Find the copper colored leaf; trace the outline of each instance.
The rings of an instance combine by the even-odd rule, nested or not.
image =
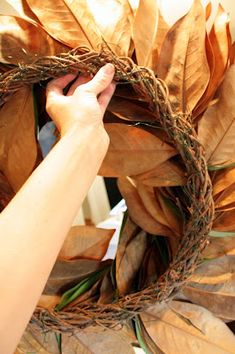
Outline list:
[[[189,301],[202,306],[213,312],[216,316],[230,321],[235,320],[235,254],[230,256],[225,256],[212,260],[204,262],[195,272],[183,290],[183,293]]]
[[[224,237],[219,238],[215,237],[210,237],[209,239],[209,243],[205,249],[202,254],[203,258],[207,259],[216,258],[220,257],[227,254],[229,255],[231,254],[235,254],[235,237],[231,236],[233,237]]]
[[[154,168],[176,154],[176,150],[152,134],[140,128],[123,124],[111,123],[106,123],[105,128],[110,138],[110,143],[109,148],[101,167],[99,174],[108,177],[114,177],[140,174]]]
[[[39,327],[34,327],[32,328],[28,327],[25,331],[19,343],[15,354],[27,354],[31,353],[48,354],[60,354],[60,352],[56,338],[55,333],[51,331],[46,333],[42,331]]]
[[[212,106],[208,108],[199,123],[198,130],[198,136],[205,149],[205,155],[209,165],[219,165],[225,163],[234,161],[235,153],[234,143],[233,142],[235,138],[235,105],[234,101],[235,93],[235,65],[232,65],[227,72],[220,91],[220,97],[218,102]]]
[[[37,308],[38,307],[50,310],[55,308],[58,303],[60,302],[61,298],[60,296],[56,295],[48,295],[42,294],[37,304]]]
[[[231,210],[233,211],[220,212],[215,214],[215,218],[212,229],[216,231],[235,231],[235,210]]]
[[[97,228],[93,226],[89,226],[75,226],[71,228],[61,249],[59,255],[59,259],[70,259],[83,258],[97,260],[101,260],[104,256],[107,250],[110,241],[112,237],[115,230],[113,229],[105,229]]]
[[[91,46],[85,32],[73,14],[63,0],[57,0],[55,5],[55,1],[51,0],[47,0],[43,1],[43,6],[41,0],[26,0],[32,10],[36,15],[48,33],[53,37],[71,47],[76,47],[82,45]]]
[[[5,0],[5,2],[0,11],[2,13],[0,14],[11,16],[17,16],[23,18],[32,22],[39,22],[37,18],[31,10],[26,1],[28,0]]]
[[[235,202],[235,182],[228,187],[222,192],[214,198],[215,204],[216,209],[223,209],[224,210],[227,206],[227,208]]]
[[[106,273],[106,274],[102,280],[102,282],[100,288],[100,295],[98,301],[97,299],[97,303],[101,304],[105,304],[112,303],[114,296],[114,292],[115,290],[112,284],[110,273]]]
[[[135,16],[135,20],[133,26],[133,39],[134,43],[137,62],[139,65],[146,66],[148,63],[152,55],[152,51],[157,31],[158,19],[158,9],[156,0],[140,0],[138,8]]]
[[[88,39],[89,42],[94,49],[100,49],[100,45],[102,44],[102,37],[98,27],[96,24],[88,3],[88,0],[64,0],[65,4],[74,16]]]
[[[182,19],[178,20],[174,26],[169,30],[163,43],[158,63],[158,74],[160,78],[165,80],[168,86],[170,95],[170,99],[175,110],[185,112],[191,112],[203,94],[209,81],[210,71],[208,66],[205,48],[205,34],[206,36],[204,10],[201,4],[200,0],[195,0],[191,9]]]
[[[87,353],[96,354],[135,354],[134,350],[131,344],[135,339],[133,335],[130,331],[125,329],[125,327],[117,329],[105,329],[101,327],[97,328],[97,327],[90,327],[86,329],[76,333],[73,337],[79,340],[80,344],[83,344],[85,348],[90,351],[83,354],[89,354]],[[80,353],[84,353],[79,351],[78,352],[74,352],[74,354]],[[69,354],[73,354],[73,352],[69,352]]]
[[[197,305],[184,302],[172,301],[169,306],[165,305],[152,307],[148,309],[148,311],[141,315],[143,322],[148,333],[157,345],[164,353],[171,354],[223,354],[232,354],[235,350],[235,337],[228,327],[221,320],[217,318],[210,312],[204,308]]]
[[[230,169],[225,169],[218,172],[213,180],[213,196],[215,196],[220,193],[224,190],[231,186],[234,182],[235,184],[235,168],[228,168]]]
[[[175,163],[171,161],[167,160],[153,169],[135,176],[134,177],[135,180],[140,181],[144,184],[155,187],[164,187],[181,185],[185,184],[186,180],[185,172]]]
[[[108,0],[87,0],[88,5],[91,12],[94,18],[96,24],[102,36],[110,48],[118,55],[127,56],[129,51],[131,36],[131,26],[129,18],[131,14],[131,9],[127,1],[112,0],[106,1]]]
[[[83,279],[90,275],[92,273],[102,268],[107,263],[91,260],[80,259],[78,260],[66,261],[58,260],[55,264],[50,275],[46,285],[43,293],[47,295],[51,295],[60,294],[69,288],[73,287]]]
[[[120,118],[125,120],[138,121],[148,121],[150,122],[155,120],[156,119],[156,115],[155,115],[151,112],[136,102],[134,102],[126,98],[114,97],[111,101],[108,107],[108,110],[116,115]],[[128,92],[126,92],[126,95],[128,95]]]
[[[7,179],[1,171],[0,172],[0,212],[3,210],[14,196],[15,194]]]
[[[66,47],[52,39],[42,27],[38,24],[36,24],[25,19],[14,16],[8,16],[0,15],[0,38],[1,42],[0,53],[0,62],[15,64],[22,63],[30,63],[41,56],[52,55],[67,51],[67,47]]]
[[[211,42],[216,62],[215,71],[214,75],[218,77],[220,76],[220,80],[217,81],[220,82],[222,78],[228,63],[230,48],[231,44],[230,40],[229,27],[229,17],[223,8],[221,4],[219,4],[217,13],[214,22],[213,26],[209,34],[209,38]]]
[[[143,203],[138,193],[135,183],[135,181],[128,177],[123,177],[118,179],[118,186],[121,193],[126,202],[130,216],[136,224],[140,226],[142,229],[151,234],[168,236],[172,236],[171,230],[166,226],[160,223],[155,219],[153,217],[146,208]]]
[[[16,92],[6,104],[0,109],[0,168],[4,173],[13,189],[17,191],[29,176],[35,164],[37,155],[37,146],[35,136],[35,127],[34,108],[32,90],[30,87],[25,87]]]
[[[197,114],[203,112],[213,97],[217,89],[221,83],[223,79],[228,63],[231,46],[231,35],[229,29],[229,21],[228,14],[224,11],[223,7],[219,4],[218,10],[213,25],[206,43],[207,49],[207,54],[208,62],[210,67],[211,75],[209,83],[207,88],[203,96],[198,105],[197,110]],[[214,57],[214,66],[212,62]]]
[[[158,60],[161,49],[163,43],[167,33],[170,28],[170,27],[164,19],[162,15],[161,14],[160,10],[158,10],[158,21],[156,35],[154,40],[152,52],[149,59],[148,66],[156,73],[154,74],[158,74]]]
[[[131,291],[133,286],[133,281],[142,263],[144,254],[146,250],[147,244],[146,233],[142,230],[130,240],[125,249],[125,253],[123,253],[121,259],[119,256],[119,252],[117,252],[116,261],[116,277],[117,287],[120,295],[124,295]]]

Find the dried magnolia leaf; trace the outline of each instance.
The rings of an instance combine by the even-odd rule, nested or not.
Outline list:
[[[211,259],[221,257],[225,255],[235,254],[235,237],[233,236],[231,237],[210,237],[208,246],[205,249],[202,254],[202,257],[206,259]]]
[[[55,295],[48,295],[42,294],[37,304],[37,307],[39,307],[50,310],[55,308],[58,303],[60,302],[61,298],[61,296]]]
[[[125,120],[138,121],[148,121],[150,122],[156,120],[156,115],[151,112],[147,109],[143,107],[140,103],[131,101],[131,100],[124,98],[117,97],[115,96],[110,102],[109,107],[108,105],[108,110],[116,115],[120,118]],[[128,92],[125,93],[128,95]]]
[[[215,57],[215,61],[216,63],[214,75],[221,79],[217,79],[219,84],[220,83],[228,63],[231,41],[229,30],[229,17],[223,8],[221,4],[219,4],[217,13],[211,30],[209,34],[209,38],[212,45],[213,50]]]
[[[183,289],[183,293],[187,298],[190,301],[206,308],[216,315],[216,316],[230,321],[235,320],[235,254],[230,256],[224,256],[213,260],[207,261],[200,265]],[[234,245],[235,247],[235,240]]]
[[[159,204],[162,210],[162,212],[167,222],[169,228],[178,236],[180,236],[182,231],[182,229],[181,220],[177,217],[175,213],[167,202],[167,199],[163,197],[163,196],[159,188],[155,188],[155,195],[159,202]]]
[[[114,296],[115,289],[114,289],[111,278],[110,273],[110,272],[106,274],[102,280],[102,282],[100,288],[100,295],[98,300],[97,301],[98,304],[105,304],[112,303]]]
[[[69,8],[64,1],[60,0],[56,0],[56,6],[54,0],[45,0],[43,3],[39,0],[26,0],[32,10],[36,15],[42,24],[45,29],[51,36],[65,44],[73,48],[81,45],[85,45],[91,48],[91,45],[87,37],[85,32]]]
[[[113,354],[135,354],[134,350],[131,344],[135,339],[132,333],[130,335],[130,331],[126,331],[125,328],[119,329],[104,329],[100,327],[99,328],[95,327],[90,327],[86,329],[77,333],[72,337],[79,340],[80,344],[83,344],[85,348],[90,351],[88,353],[94,354],[109,354],[111,350]],[[80,354],[80,351],[73,354],[78,353]],[[87,354],[85,351],[84,354]]]
[[[4,4],[1,9],[1,14],[9,16],[17,16],[21,18],[23,18],[31,22],[33,22],[37,23],[38,21],[38,19],[31,10],[26,1],[28,0],[6,0]]]
[[[158,18],[158,22],[156,36],[154,40],[152,52],[150,56],[149,61],[147,64],[147,66],[151,68],[154,72],[156,74],[158,74],[158,59],[161,49],[163,43],[167,33],[170,28],[170,27],[164,19],[159,9]]]
[[[102,44],[102,37],[100,32],[95,22],[95,20],[93,16],[89,7],[88,2],[87,0],[64,0],[65,5],[67,6],[76,19],[78,23],[79,23],[89,42],[94,49],[100,49],[100,45]]]
[[[29,327],[26,329],[18,345],[17,350],[15,354],[37,353],[44,354],[60,354],[60,352],[56,338],[55,332],[51,332],[43,333],[40,328],[34,326],[33,328]]]
[[[224,353],[231,354],[235,351],[235,337],[228,327],[219,319],[207,310],[200,306],[184,302],[172,301],[169,306],[165,305],[152,307],[146,312],[141,315],[143,322],[148,333],[160,349],[167,354],[174,354],[178,353],[183,354],[220,354]]]
[[[128,293],[132,290],[133,286],[133,281],[142,263],[144,254],[146,250],[147,244],[146,233],[142,230],[129,241],[121,258],[120,259],[119,254],[117,251],[116,262],[116,277],[117,287],[120,295],[124,295]]]
[[[138,193],[134,180],[128,177],[122,177],[118,179],[118,186],[121,193],[126,202],[128,208],[129,214],[133,221],[138,225],[144,230],[149,233],[155,235],[172,236],[171,230],[167,227],[155,220],[147,210],[144,205]]]
[[[154,168],[176,154],[178,153],[174,148],[164,142],[152,134],[140,128],[123,124],[111,123],[106,123],[105,128],[110,138],[110,143],[109,148],[101,167],[99,174],[108,177],[114,177],[140,174]]]
[[[25,87],[16,92],[6,104],[0,109],[0,168],[7,178],[14,191],[17,191],[27,179],[32,171],[36,161],[37,155],[37,146],[35,136],[35,128],[34,107],[32,91],[31,87]]]
[[[12,188],[7,179],[1,171],[0,172],[0,212],[3,210],[14,196],[15,194]]]
[[[183,112],[191,112],[203,94],[209,81],[210,75],[210,71],[208,66],[205,48],[205,34],[206,36],[204,9],[201,4],[200,0],[195,0],[190,11],[169,30],[163,43],[158,63],[158,76],[165,81],[169,89],[170,99],[175,110]]]
[[[235,182],[228,187],[222,192],[214,198],[215,205],[216,209],[217,210],[222,208],[223,209],[234,203],[235,199]]]
[[[219,101],[215,104],[207,109],[207,110],[199,122],[198,129],[198,136],[205,149],[205,156],[209,165],[219,165],[234,161],[235,154],[235,150],[233,142],[235,137],[235,104],[233,98],[235,94],[235,65],[232,65],[227,72],[220,91]]]
[[[215,218],[212,229],[214,230],[223,231],[235,231],[235,210],[230,211],[217,213],[215,214]]]
[[[123,56],[127,56],[129,50],[131,38],[131,26],[129,18],[131,14],[131,9],[127,1],[112,0],[106,1],[108,0],[87,0],[88,5],[91,12],[94,18],[96,24],[102,36],[110,48],[118,55]]]
[[[154,42],[156,37],[158,22],[158,9],[156,0],[140,0],[138,8],[136,13],[132,31],[133,33],[133,38],[135,49],[136,56],[138,65],[147,66],[149,61],[151,59]]]
[[[0,53],[0,62],[15,64],[22,63],[30,63],[41,56],[52,55],[67,51],[67,47],[66,47],[52,39],[42,27],[38,24],[36,24],[25,19],[14,16],[8,16],[0,15],[0,38],[1,42]]]
[[[212,28],[206,41],[207,57],[210,69],[211,74],[209,83],[207,88],[205,92],[196,109],[195,115],[198,115],[204,111],[213,97],[216,91],[223,79],[228,63],[230,50],[231,50],[231,37],[229,29],[229,23],[228,14],[224,10],[220,4],[219,5],[218,10]]]
[[[97,270],[102,269],[107,262],[103,262],[91,260],[79,259],[80,260],[65,261],[57,260],[53,268],[46,285],[44,289],[43,294],[48,295],[54,295],[62,293],[69,288],[73,287],[83,279],[87,277]]]
[[[221,192],[229,187],[234,183],[235,183],[235,168],[230,168],[228,169],[224,169],[220,171],[218,171],[216,175],[213,179],[213,195],[214,197]]]
[[[97,228],[93,226],[86,226],[75,226],[71,228],[61,249],[59,255],[59,259],[72,259],[83,258],[97,260],[101,260],[104,256],[107,250],[110,241],[115,231],[114,229],[107,229]]]
[[[167,160],[153,169],[149,171],[139,174],[133,177],[137,182],[139,181],[149,186],[158,187],[165,187],[182,185],[186,183],[186,177],[185,173],[182,168],[179,167],[175,162]]]

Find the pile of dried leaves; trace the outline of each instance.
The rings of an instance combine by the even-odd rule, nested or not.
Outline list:
[[[6,73],[19,64],[32,64],[37,58],[65,53],[78,46],[84,45],[96,52],[104,40],[117,56],[128,57],[141,66],[152,69],[159,79],[164,80],[168,87],[171,105],[175,113],[184,114],[193,126],[203,147],[212,184],[215,214],[207,248],[203,252],[201,264],[175,299],[171,302],[155,305],[132,319],[119,331],[91,327],[72,336],[51,332],[44,334],[32,326],[24,335],[16,353],[35,351],[49,353],[109,353],[133,353],[132,344],[139,344],[147,353],[235,353],[235,337],[230,329],[234,328],[235,314],[235,286],[234,282],[235,250],[235,152],[233,140],[235,136],[235,86],[234,45],[231,40],[228,16],[220,4],[215,10],[210,1],[205,8],[199,0],[194,0],[191,8],[172,26],[168,25],[155,0],[141,1],[115,0],[104,1],[92,0],[64,0],[56,1],[18,0],[8,0],[10,10],[0,17],[0,71]],[[56,307],[58,312],[71,311],[81,303],[93,303],[106,305],[154,284],[165,271],[175,254],[182,235],[182,231],[189,214],[187,197],[184,192],[187,176],[186,169],[178,152],[146,103],[128,84],[119,85],[105,115],[105,127],[111,139],[109,150],[100,170],[102,176],[117,177],[120,190],[127,203],[129,216],[124,220],[115,262],[103,260],[114,230],[97,229],[93,226],[77,226],[72,228],[60,253],[40,301],[39,306],[50,311]],[[49,119],[45,111],[45,84],[41,84],[21,88],[1,107],[0,114],[0,205],[3,209],[42,158],[35,134],[35,124],[42,127]],[[52,329],[58,330],[57,324],[52,321],[45,323]]]

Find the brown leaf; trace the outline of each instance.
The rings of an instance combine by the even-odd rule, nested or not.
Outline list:
[[[30,63],[41,56],[52,55],[67,51],[67,47],[53,40],[40,25],[25,19],[14,16],[8,16],[0,15],[0,38],[1,42],[0,55],[0,62],[15,64],[22,63]]]
[[[219,165],[233,161],[234,161],[235,151],[233,142],[235,137],[235,105],[234,101],[235,93],[235,65],[232,65],[227,72],[221,88],[219,101],[211,107],[209,107],[199,122],[198,129],[198,136],[205,149],[205,156],[209,165]]]
[[[217,210],[222,208],[223,209],[227,207],[227,208],[235,202],[235,182],[228,187],[222,192],[214,198],[215,206]]]
[[[215,218],[213,224],[212,229],[216,231],[235,231],[235,210],[231,210],[233,211],[230,211],[218,213],[215,214]]]
[[[110,48],[118,55],[123,56],[127,56],[129,50],[131,38],[131,26],[129,17],[131,16],[131,9],[127,1],[109,0],[110,1],[102,0],[98,1],[94,0],[88,0],[89,8],[94,18],[96,24],[99,29],[102,36],[107,43]]]
[[[61,301],[61,296],[55,295],[48,295],[42,294],[37,304],[37,307],[40,307],[46,309],[51,310],[55,308],[58,303],[59,305],[60,299]]]
[[[61,249],[58,257],[65,260],[83,258],[97,260],[101,260],[104,256],[107,250],[110,241],[115,231],[114,229],[106,229],[98,228],[91,226],[86,225],[84,226],[75,226],[71,228]]]
[[[15,194],[7,179],[1,171],[0,172],[0,212],[3,210],[14,196]]]
[[[149,334],[162,351],[168,354],[206,354],[220,354],[224,353],[231,354],[235,351],[235,337],[228,327],[220,320],[207,310],[200,306],[188,303],[176,301],[172,301],[168,306],[164,305],[160,306],[151,307],[148,311],[141,315],[144,324]]]
[[[157,235],[172,236],[171,230],[167,227],[160,223],[152,217],[145,207],[138,193],[134,180],[128,177],[122,177],[118,179],[118,186],[121,193],[126,202],[128,208],[129,214],[133,221],[142,228],[142,229],[151,234]]]
[[[138,8],[136,13],[132,31],[133,33],[133,38],[135,49],[136,56],[138,65],[147,66],[149,61],[151,59],[154,42],[156,36],[158,23],[158,9],[156,0],[140,0]]]
[[[186,183],[186,175],[182,168],[180,168],[178,164],[173,161],[171,161],[167,160],[153,169],[149,171],[133,176],[133,177],[137,182],[140,181],[144,184],[154,187],[165,187],[182,185]]]
[[[223,7],[219,4],[218,10],[213,25],[206,42],[208,63],[209,63],[211,75],[209,83],[207,88],[202,98],[198,104],[195,115],[202,113],[208,105],[210,100],[212,99],[217,89],[221,83],[224,77],[225,72],[228,64],[229,55],[231,48],[231,35],[229,29],[229,23],[228,14],[224,11]]]
[[[230,321],[235,320],[235,254],[230,256],[225,256],[212,260],[204,262],[195,272],[183,290],[183,293],[189,301],[202,306],[206,308],[216,315],[216,316]],[[234,245],[235,247],[235,240]]]
[[[119,252],[119,248],[116,257],[116,277],[117,287],[120,295],[124,295],[131,291],[133,286],[133,281],[142,263],[144,254],[146,250],[147,243],[146,234],[143,230],[139,232],[134,236],[130,240],[130,235],[126,234],[124,230],[121,236],[122,243],[121,248],[126,243],[125,248],[125,252]],[[128,243],[125,241],[124,237],[127,237]]]
[[[1,14],[7,15],[10,16],[17,16],[21,18],[25,18],[27,20],[32,21],[37,23],[38,21],[38,19],[31,10],[26,1],[28,0],[7,0],[4,5],[1,9]]]
[[[205,249],[202,254],[202,257],[206,259],[216,258],[221,257],[225,255],[235,254],[235,238],[233,237],[210,237],[208,246]]]
[[[32,327],[28,327],[24,333],[17,348],[17,352],[15,354],[37,353],[44,354],[60,354],[59,348],[58,345],[55,334],[54,332],[50,332],[44,333],[43,332],[40,328],[34,326],[32,329]]]
[[[152,53],[151,53],[149,61],[147,65],[153,70],[155,74],[158,74],[158,59],[161,49],[163,43],[167,33],[170,28],[170,27],[164,19],[159,9],[158,10],[158,19],[157,30],[153,45]]]
[[[169,88],[170,98],[175,110],[185,112],[191,112],[203,94],[209,81],[210,71],[208,66],[205,48],[205,34],[206,36],[204,10],[199,0],[195,0],[190,11],[169,30],[163,43],[158,63],[158,74],[160,78],[165,80]]]
[[[217,172],[215,177],[213,179],[213,195],[214,197],[221,192],[229,187],[234,183],[235,183],[235,168],[229,168],[227,169],[222,169],[222,170]]]
[[[110,143],[109,148],[101,167],[99,174],[108,177],[114,177],[132,175],[136,175],[147,171],[164,162],[177,153],[175,149],[152,134],[140,128],[123,124],[111,123],[106,123],[105,128],[110,138]]]
[[[56,0],[56,6],[54,0],[45,0],[42,7],[42,2],[39,0],[26,0],[32,10],[36,15],[42,24],[45,29],[51,36],[65,44],[73,48],[81,45],[85,45],[91,48],[91,45],[86,35],[86,34],[68,6],[66,6],[65,2],[61,0]]]
[[[60,294],[75,285],[83,279],[88,276],[92,273],[99,269],[102,269],[108,262],[103,262],[91,260],[79,259],[81,260],[77,260],[67,261],[57,260],[53,268],[46,285],[44,289],[43,294],[48,295],[53,295]]]
[[[100,32],[96,24],[87,0],[64,0],[64,2],[71,12],[76,19],[88,39],[89,42],[94,49],[100,49],[100,45],[102,44],[102,37]]]
[[[1,108],[0,113],[0,168],[7,178],[14,191],[17,191],[27,179],[32,171],[36,161],[37,155],[37,146],[35,136],[35,128],[34,107],[32,91],[31,87],[25,87],[16,92],[6,104]]]
[[[108,110],[116,115],[120,118],[125,120],[138,121],[146,121],[150,122],[156,120],[156,115],[145,108],[137,101],[132,101],[128,99],[117,97],[115,96],[110,102],[109,107],[108,105]],[[128,95],[128,92],[125,93]]]
[[[89,328],[79,332],[72,336],[80,341],[79,342],[90,352],[84,352],[84,354],[89,354],[87,353],[96,354],[109,354],[110,352],[113,354],[135,354],[134,350],[131,344],[134,340],[134,336],[130,335],[130,331],[126,331],[125,328],[119,329],[104,329],[100,327],[99,328],[95,327],[89,327]],[[72,354],[73,352],[69,352],[69,354]],[[74,352],[74,353],[81,353],[79,352]]]
[[[114,294],[115,289],[114,289],[111,278],[110,274],[108,271],[102,280],[102,282],[100,288],[100,294],[99,298],[97,302],[99,304],[108,304],[113,302]]]
[[[214,75],[216,75],[219,83],[222,78],[228,63],[231,41],[229,30],[229,16],[223,8],[221,4],[219,4],[216,17],[215,18],[214,23],[211,30],[209,34],[209,38],[212,45],[213,50],[215,57],[215,61],[216,65]],[[219,79],[220,76],[220,81]]]

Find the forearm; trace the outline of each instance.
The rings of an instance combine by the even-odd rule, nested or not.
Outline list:
[[[108,141],[103,142],[104,136],[93,128],[84,130],[82,137],[75,128],[63,137],[39,166],[12,201],[0,216],[0,234],[2,239],[0,253],[1,265],[0,274],[1,294],[0,311],[1,315],[0,332],[1,353],[7,354],[14,350],[13,337],[17,342],[33,311],[70,226],[97,172],[106,152]],[[17,316],[17,310],[23,306],[26,310],[23,315]],[[12,334],[9,340],[9,333]],[[8,333],[8,342],[6,339]]]

